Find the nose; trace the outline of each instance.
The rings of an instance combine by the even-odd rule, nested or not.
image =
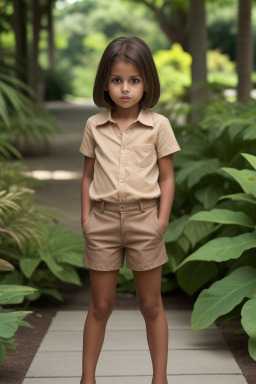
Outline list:
[[[122,87],[122,91],[125,92],[129,92],[129,87],[128,82],[125,82],[124,80]]]

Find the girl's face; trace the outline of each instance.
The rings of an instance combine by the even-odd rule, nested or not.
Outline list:
[[[106,90],[108,91],[111,98],[114,103],[116,108],[122,108],[127,109],[136,107],[137,108],[139,107],[139,103],[144,93],[144,85],[143,80],[136,66],[131,63],[129,63],[122,61],[118,61],[113,63],[107,85]]]

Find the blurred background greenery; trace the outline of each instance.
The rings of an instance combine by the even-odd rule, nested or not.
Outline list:
[[[191,58],[188,52],[188,1],[167,1],[163,11],[165,21],[169,19],[169,25],[165,26],[163,20],[157,19],[157,11],[163,7],[163,1],[156,1],[100,0],[64,0],[50,1],[53,21],[51,64],[49,66],[49,31],[47,27],[47,13],[42,11],[47,1],[41,0],[41,26],[38,31],[38,44],[39,48],[38,59],[40,70],[38,77],[41,83],[41,100],[66,100],[71,101],[92,99],[92,88],[98,61],[105,47],[110,41],[119,36],[139,36],[148,44],[156,60],[162,87],[162,100],[186,100],[186,93],[191,84],[190,68]],[[237,84],[236,64],[237,10],[233,0],[206,1],[207,51],[208,83],[217,83],[229,88],[234,88]],[[1,0],[1,50],[7,55],[9,64],[14,64],[15,36],[11,19],[14,11],[15,1]],[[32,15],[33,11],[29,1],[23,1],[27,8],[26,21],[26,40],[32,45],[34,24]],[[256,37],[256,11],[255,6],[252,11],[253,36]],[[256,55],[254,53],[253,66],[256,71]],[[19,59],[19,64],[24,65],[23,58]],[[30,51],[29,61],[34,60]],[[155,9],[150,7],[154,3]],[[254,37],[254,47],[256,42]]]

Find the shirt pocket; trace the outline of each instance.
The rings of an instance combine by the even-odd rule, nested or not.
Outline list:
[[[154,151],[154,144],[142,144],[140,145],[136,145],[132,146],[132,160],[133,164],[140,168],[145,168],[152,164],[154,156],[153,157]]]

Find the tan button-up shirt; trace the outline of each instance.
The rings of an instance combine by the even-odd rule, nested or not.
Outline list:
[[[143,199],[150,199],[159,197],[161,193],[158,182],[159,172],[157,160],[162,157],[178,152],[180,148],[176,140],[172,129],[168,119],[159,114],[143,109],[136,120],[127,127],[122,133],[117,125],[112,118],[110,109],[89,118],[86,124],[81,145],[79,150],[84,155],[95,159],[94,168],[94,177],[89,190],[89,195],[91,200],[106,201],[114,203],[123,202],[133,202]]]

